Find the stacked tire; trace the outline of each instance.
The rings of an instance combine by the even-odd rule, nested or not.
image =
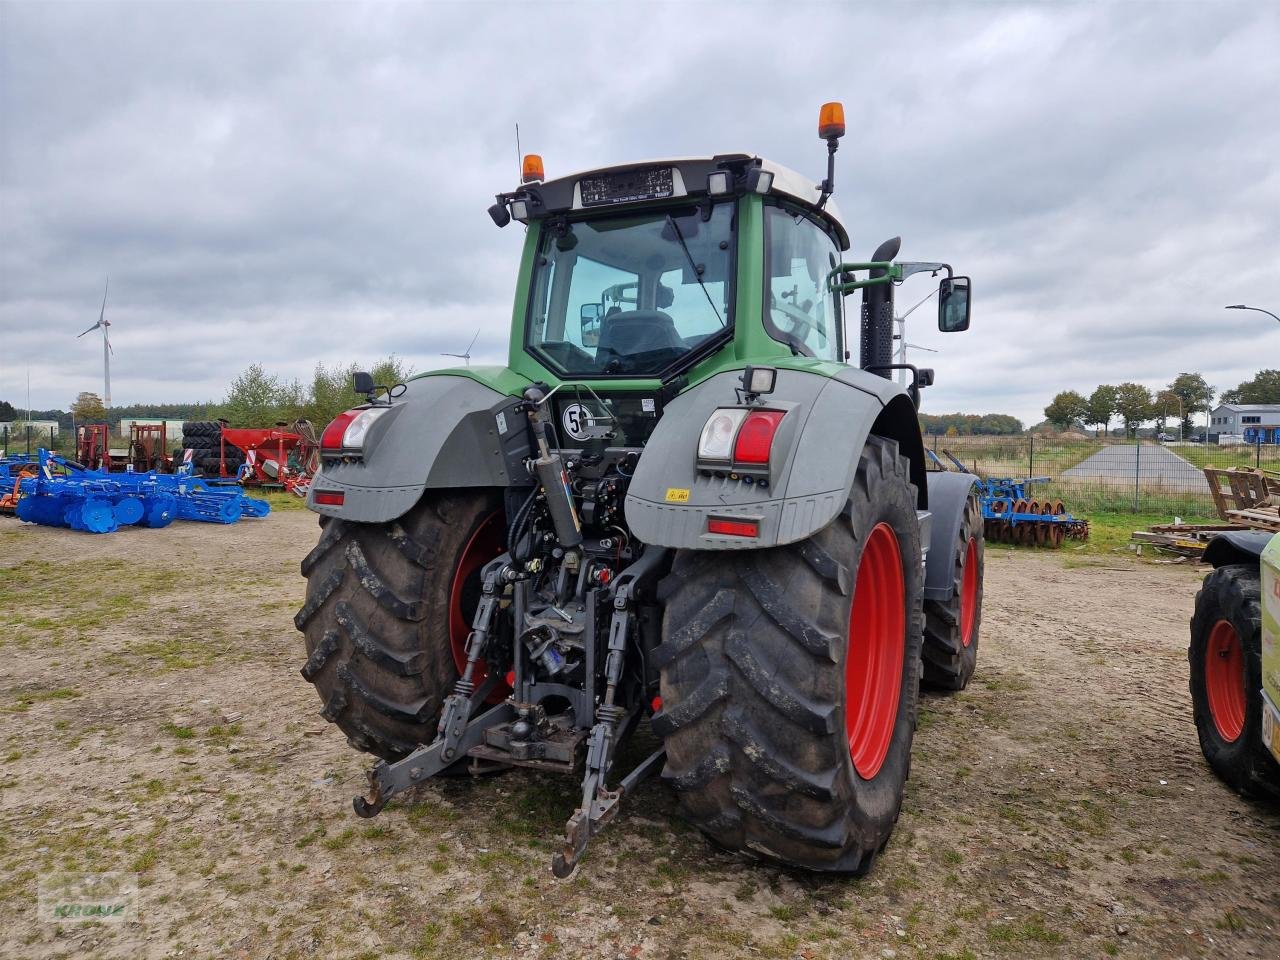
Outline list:
[[[228,474],[234,474],[245,461],[244,452],[228,443],[224,444],[222,440],[222,423],[218,421],[186,421],[183,425],[183,450],[192,450],[192,461],[197,470],[206,475],[218,475],[221,461],[225,463]]]

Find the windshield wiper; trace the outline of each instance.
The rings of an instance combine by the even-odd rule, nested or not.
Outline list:
[[[691,254],[681,231],[673,217],[668,213],[665,218],[677,237],[695,278],[722,327],[727,326],[714,302],[702,279],[701,272]]]

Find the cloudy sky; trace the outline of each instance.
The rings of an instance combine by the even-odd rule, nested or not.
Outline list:
[[[96,320],[105,277],[110,274],[114,402],[221,399],[228,380],[250,363],[305,379],[317,362],[367,361],[396,352],[419,370],[445,365],[479,327],[478,360],[504,361],[521,228],[495,229],[484,212],[494,193],[516,185],[515,121],[526,150],[543,153],[550,175],[632,159],[749,150],[820,177],[825,155],[814,126],[823,100],[843,99],[850,123],[839,157],[837,193],[859,259],[890,235],[902,234],[904,259],[947,259],[974,278],[974,326],[967,335],[940,336],[924,308],[912,317],[909,339],[942,351],[911,358],[938,368],[926,411],[1008,412],[1035,422],[1054,391],[1131,379],[1159,387],[1181,370],[1199,370],[1221,389],[1280,361],[1280,325],[1260,314],[1222,310],[1236,301],[1280,309],[1280,3],[893,3],[876,5],[541,3],[522,4],[0,4],[0,398],[25,406],[28,370],[34,407],[66,407],[79,390],[101,390],[101,341],[75,335]],[[898,293],[903,307],[929,292],[920,278]]]

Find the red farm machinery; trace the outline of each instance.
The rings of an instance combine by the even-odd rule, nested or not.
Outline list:
[[[304,495],[312,475],[318,467],[318,440],[310,421],[299,419],[292,424],[280,423],[268,429],[230,427],[223,421],[187,421],[183,428],[184,459],[189,459],[205,477],[249,486],[274,487]]]

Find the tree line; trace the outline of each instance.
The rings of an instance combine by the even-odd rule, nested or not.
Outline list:
[[[959,413],[943,414],[922,414],[918,415],[922,432],[929,435],[961,436],[976,435],[1014,435],[1022,433],[1024,428],[1022,422],[1015,417],[1003,414],[987,414],[983,415]]]
[[[305,417],[320,429],[359,400],[352,390],[351,374],[360,369],[369,370],[378,384],[392,385],[412,376],[412,368],[393,355],[369,367],[354,363],[347,366],[318,364],[309,382],[288,379],[269,372],[260,364],[252,364],[232,381],[224,398],[218,402],[128,404],[106,408],[100,396],[92,392],[81,392],[68,409],[31,410],[29,419],[35,421],[57,421],[61,432],[69,434],[75,424],[107,422],[114,434],[123,419],[162,419],[175,421],[225,419],[231,426],[263,428]],[[29,411],[0,399],[0,422],[25,423]]]
[[[1134,436],[1143,424],[1154,423],[1157,430],[1163,432],[1170,417],[1181,421],[1182,436],[1191,433],[1194,415],[1207,411],[1217,391],[1199,373],[1179,373],[1165,388],[1154,391],[1140,384],[1128,381],[1117,385],[1098,385],[1088,397],[1071,390],[1059,392],[1044,410],[1047,421],[1061,429],[1069,429],[1078,425],[1097,427],[1099,434],[1109,432],[1111,420],[1119,417],[1127,436]],[[1222,391],[1219,403],[1246,404],[1280,404],[1280,370],[1264,369],[1235,388]]]

